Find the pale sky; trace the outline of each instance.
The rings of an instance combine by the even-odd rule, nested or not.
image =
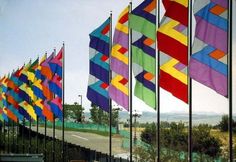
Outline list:
[[[63,41],[65,42],[65,102],[68,103],[80,102],[78,95],[83,95],[83,105],[88,111],[90,104],[86,97],[89,65],[89,33],[99,26],[109,17],[110,11],[113,13],[113,32],[119,13],[129,4],[129,0],[41,0],[0,0],[0,77],[11,72],[26,63],[31,59],[35,60],[38,56],[42,57],[45,52],[51,53],[55,47],[58,51],[62,45]],[[203,112],[228,113],[228,100],[206,87],[193,81],[193,112]],[[163,90],[161,90],[161,112],[188,112],[188,106],[184,103]],[[134,96],[133,109],[137,109],[140,111],[154,111],[135,97]],[[142,2],[142,0],[133,0],[133,8]],[[234,32],[233,39],[236,45],[236,36]],[[236,55],[232,63],[236,66]],[[234,65],[234,75],[236,70]],[[234,25],[236,18],[234,16]],[[236,90],[235,84],[233,90]],[[235,45],[234,52],[236,51]],[[236,7],[234,3],[234,9]],[[236,109],[234,105],[235,113]]]

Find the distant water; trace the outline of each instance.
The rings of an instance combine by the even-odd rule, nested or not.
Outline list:
[[[193,121],[193,125],[197,125],[201,123],[209,124],[210,125],[214,125],[219,124],[223,115],[224,114],[204,113],[201,113],[197,114],[193,114],[192,117]],[[189,118],[188,114],[184,113],[161,113],[161,121],[174,122],[179,122],[181,121],[187,124],[189,119]],[[137,118],[137,122],[142,123],[147,123],[156,122],[157,120],[156,115],[157,117],[156,113],[150,112],[143,112],[141,116],[142,117]],[[126,122],[129,120],[129,114],[126,112],[119,112],[119,121]],[[85,116],[86,120],[89,120],[90,116],[90,113],[86,111]],[[236,119],[236,115],[235,114],[234,119]]]

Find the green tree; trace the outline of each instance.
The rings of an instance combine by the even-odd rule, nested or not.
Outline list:
[[[219,126],[220,130],[223,132],[229,131],[228,130],[228,123],[229,119],[228,115],[223,115],[221,120],[218,126]]]
[[[89,118],[91,119],[93,123],[99,124],[103,124],[108,125],[109,123],[109,113],[104,111],[95,105],[91,105],[90,114],[91,117]],[[112,120],[111,122],[113,127],[117,126],[118,122],[117,124],[119,116],[119,115],[118,111],[112,111]]]
[[[229,116],[227,115],[223,115],[221,120],[219,124],[216,126],[223,132],[227,132],[228,131],[229,125],[228,126],[229,122]],[[236,121],[232,120],[232,124],[233,132],[236,133]]]
[[[211,128],[206,124],[200,124],[199,126],[195,126],[193,129],[193,149],[194,152],[199,152],[197,153],[208,155],[212,157],[217,157],[219,156],[221,152],[221,148],[222,144],[221,145],[220,139],[215,137],[210,134]]]
[[[77,104],[79,103],[75,102],[74,103],[73,105],[67,104],[64,105],[65,111],[65,117],[68,121],[68,119],[73,119],[78,122],[82,122],[82,121],[84,117],[83,114],[84,116],[84,108],[80,107],[82,106]]]

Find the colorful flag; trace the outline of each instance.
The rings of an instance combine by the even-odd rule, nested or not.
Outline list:
[[[188,0],[163,0],[163,3],[166,10],[164,17],[162,18],[160,27],[157,33],[158,48],[160,51],[160,87],[171,93],[176,97],[188,104],[188,85],[187,81],[188,51],[188,38],[187,34],[188,28]]]
[[[62,78],[62,63],[63,51],[63,47],[62,47],[56,56],[49,61],[49,66],[51,71],[54,76],[56,74],[61,77],[59,78]]]
[[[195,38],[193,46],[193,54],[190,60],[190,75],[193,79],[214,90],[218,93],[224,96],[227,96],[227,86],[228,64],[227,66],[228,44],[228,0],[196,0],[194,7],[196,22]]]
[[[8,122],[8,118],[6,112],[4,110],[5,106],[4,108],[5,101],[6,102],[4,98],[4,91],[3,82],[5,81],[6,77],[5,76],[1,78],[0,81],[0,117],[3,122],[4,119],[7,123]]]
[[[44,100],[43,105],[43,111],[42,112],[43,114],[47,119],[48,120],[52,122],[53,122],[53,114],[51,110],[49,103],[48,105],[48,100]]]
[[[10,108],[11,105],[9,104],[7,98],[8,100],[8,97],[9,89],[7,85],[9,80],[9,78],[8,77],[4,77],[4,78],[1,82],[1,98],[0,96],[2,104],[0,105],[2,105],[2,109],[4,113],[4,115],[5,113],[7,117],[16,122],[18,121],[18,119],[16,115],[15,116],[14,111],[15,111],[13,107],[13,110],[11,106]]]
[[[31,105],[25,101],[23,101],[20,103],[18,104],[25,110],[26,110],[27,113],[36,121],[37,120],[37,116],[32,105]]]
[[[156,106],[156,83],[155,85],[156,79],[156,22],[156,0],[145,0],[137,7],[132,11],[129,18],[130,26],[132,30],[132,56],[133,70],[136,80],[135,90],[134,93],[138,98],[142,100],[148,105],[153,108],[157,107]]]
[[[35,77],[39,80],[44,81],[45,80],[45,76],[43,75],[42,75],[41,71],[43,62],[47,59],[47,54],[45,54],[41,59],[39,62],[39,64],[35,71]]]
[[[42,118],[40,119],[45,120],[45,116],[43,114],[43,100],[41,99],[37,99],[34,103],[34,108],[35,112],[39,118]]]
[[[98,106],[102,109],[106,111],[109,111],[109,97],[108,93],[109,79],[109,73],[110,69],[109,60],[110,51],[109,53],[110,45],[110,18],[108,18],[101,26],[96,29],[91,33],[90,34],[90,53],[89,51],[90,59],[90,71],[88,87],[87,92],[87,98],[94,104]]]
[[[27,71],[27,75],[28,79],[32,84],[35,80],[35,70],[37,69],[39,61],[39,58],[37,58],[30,66]]]
[[[61,98],[57,97],[53,99],[50,103],[51,111],[56,115],[54,116],[58,117],[61,121],[63,116],[62,109],[62,102]]]
[[[41,75],[45,76],[46,78],[50,80],[51,78],[52,80],[53,74],[50,68],[49,63],[51,59],[52,61],[54,54],[53,52],[46,60],[42,62],[40,66],[41,66],[41,70],[39,71],[41,71]]]
[[[56,95],[60,97],[61,99],[62,97],[62,85],[60,81],[61,79],[58,75],[54,75],[53,79],[52,80],[48,82],[49,88],[50,91],[54,93],[54,95]]]
[[[116,26],[113,40],[113,44],[110,63],[111,61],[112,78],[111,83],[108,89],[110,98],[116,102],[118,104],[122,106],[127,110],[128,110],[129,103],[129,99],[128,97],[129,93],[128,86],[129,73],[129,69],[128,62],[129,64],[128,51],[129,42],[128,44],[129,36],[128,21],[129,7],[128,7],[124,9],[124,10],[120,15]]]

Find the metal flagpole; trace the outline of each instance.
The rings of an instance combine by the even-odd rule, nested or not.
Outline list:
[[[46,147],[47,143],[46,139],[47,133],[47,119],[45,116],[44,130],[44,151],[45,161],[47,161],[47,145]]]
[[[63,57],[62,61],[63,67],[62,66],[63,71],[62,82],[62,96],[63,94],[62,98],[63,100],[62,102],[63,106],[62,104],[63,108],[62,113],[63,113],[62,120],[62,158],[63,162],[65,161],[65,153],[64,138],[64,116],[65,112],[64,108],[66,107],[64,107],[65,97],[64,99],[65,95],[64,91],[65,89],[65,45],[63,41],[63,54],[62,59]]]
[[[132,147],[133,143],[132,142],[132,116],[133,118],[132,109],[132,50],[131,46],[132,40],[132,31],[130,27],[129,28],[129,38],[128,36],[129,42],[128,40],[129,44],[129,103],[130,119],[130,125],[129,123],[130,129],[130,161],[132,162],[132,149],[133,151]],[[132,9],[132,0],[130,2],[129,9],[129,13],[131,13]]]
[[[39,120],[38,122],[39,118],[37,114],[36,128],[36,133],[37,131],[36,138],[36,153],[40,152],[39,151],[38,147],[39,145],[38,137],[39,129]]]
[[[47,135],[47,119],[45,115],[44,128],[44,160],[47,161],[47,143],[46,139]],[[46,54],[47,56],[47,51]]]
[[[52,150],[53,162],[55,162],[55,116],[53,113],[53,141]]]
[[[156,40],[156,44],[155,46],[157,54],[156,57],[157,58],[156,65],[156,74],[157,72],[156,77],[157,75],[156,80],[156,101],[157,117],[157,137],[156,142],[157,140],[157,162],[160,162],[160,85],[159,81],[160,73],[160,52],[157,47],[157,37]],[[157,28],[161,27],[160,26],[160,0],[156,0],[159,2],[156,2],[156,13],[158,23],[157,21],[156,25],[157,23]]]
[[[18,139],[19,131],[19,120],[17,121],[16,130],[16,153],[18,153],[19,149]]]
[[[29,123],[29,127],[28,132],[29,130],[28,134],[29,132],[29,142],[28,149],[28,153],[31,153],[31,144],[32,146],[31,139],[31,130],[32,118],[30,117]]]
[[[53,139],[52,152],[53,162],[55,162],[55,116],[53,112]],[[54,47],[54,57],[56,54],[56,50]],[[55,98],[55,94],[54,93],[53,98]]]
[[[23,118],[22,125],[21,129],[22,127],[22,153],[26,152],[25,151],[25,147],[24,142],[25,144],[24,136],[25,122],[25,118]]]
[[[7,153],[11,152],[10,151],[10,146],[9,141],[10,143],[9,137],[10,125],[9,127],[10,123],[10,120],[8,123],[8,139],[7,137],[8,143],[7,144],[8,146]]]
[[[14,129],[15,125],[14,120],[12,123],[12,145],[11,149],[13,149],[12,153],[13,152],[14,154],[15,150],[15,138],[14,140],[15,128]],[[18,122],[18,119],[17,120]]]
[[[4,151],[5,153],[6,145],[6,137],[5,130],[6,128],[5,127],[6,123],[4,119],[3,128],[3,132],[4,136],[3,137],[4,147]]]
[[[188,94],[189,110],[189,126],[188,143],[188,160],[191,162],[192,162],[192,80],[189,75],[189,68],[188,71]],[[190,57],[192,53],[192,0],[188,0],[188,60],[190,60]]]
[[[111,162],[112,160],[112,101],[109,97],[109,161]],[[111,57],[112,45],[112,11],[110,11],[110,28],[109,35],[110,39],[109,44],[109,54]],[[109,82],[110,84],[112,77],[112,73],[110,69],[109,71]],[[110,58],[109,61],[111,61]]]
[[[233,136],[232,131],[233,131],[232,127],[233,121],[232,123],[233,118],[232,114],[233,114],[232,110],[233,106],[232,93],[232,21],[233,23],[232,16],[232,1],[230,0],[228,2],[228,20],[229,18],[228,25],[229,26],[228,33],[228,60],[227,58],[228,66],[228,88],[229,106],[229,155],[230,161],[233,161]]]

